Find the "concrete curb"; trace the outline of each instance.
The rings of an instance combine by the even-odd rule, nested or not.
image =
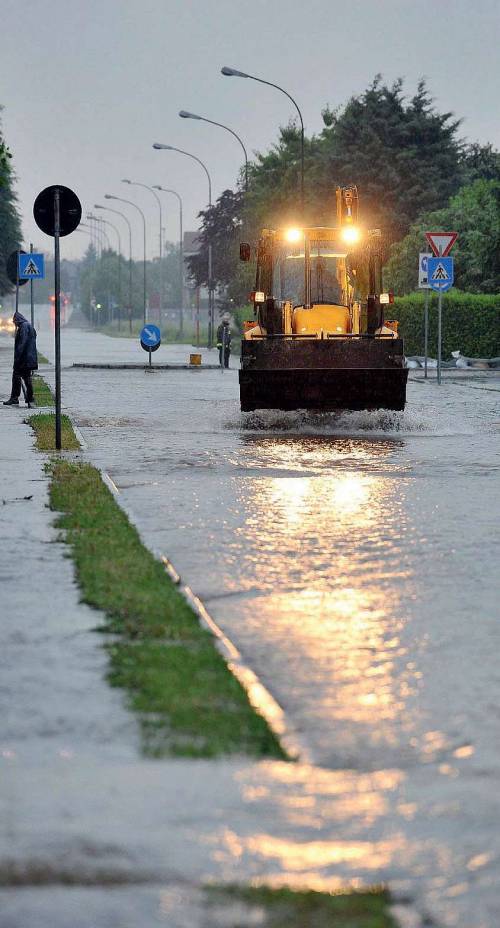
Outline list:
[[[189,370],[193,371],[208,370],[220,370],[220,364],[210,364],[192,365],[188,363],[159,363],[153,364],[151,368],[148,363],[134,362],[98,363],[76,362],[70,366],[74,369],[105,370],[137,370],[152,371],[175,370]]]
[[[291,760],[307,764],[313,763],[308,750],[288,721],[282,708],[252,669],[246,664],[237,648],[210,615],[204,604],[188,585],[183,583],[180,575],[170,560],[162,554],[161,558],[166,572],[171,580],[177,587],[197,616],[200,623],[214,637],[214,644],[226,663],[230,671],[243,687],[254,710],[262,716]],[[108,473],[100,468],[102,480],[119,501],[120,491]]]

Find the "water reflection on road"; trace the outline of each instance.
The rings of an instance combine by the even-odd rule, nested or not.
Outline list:
[[[241,517],[233,568],[238,589],[259,590],[257,609],[243,602],[245,638],[260,637],[263,628],[267,646],[276,649],[275,672],[278,679],[283,673],[292,687],[292,700],[304,706],[317,698],[315,730],[323,743],[330,742],[321,760],[330,764],[371,766],[370,748],[387,750],[399,744],[393,727],[405,725],[406,697],[415,691],[417,668],[401,668],[406,653],[399,636],[406,614],[401,590],[407,596],[411,587],[412,572],[405,553],[409,543],[404,504],[404,477],[400,477],[397,490],[380,463],[394,453],[394,442],[382,441],[368,442],[320,437],[308,438],[250,438],[243,441],[242,458],[251,469],[258,462],[263,474],[244,481],[233,477],[235,498]],[[354,749],[361,740],[362,750]]]

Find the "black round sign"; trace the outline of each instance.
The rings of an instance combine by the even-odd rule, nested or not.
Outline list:
[[[65,236],[73,232],[81,222],[82,208],[78,196],[69,188],[62,185],[53,185],[40,192],[35,201],[33,209],[33,214],[38,227],[45,233],[51,236],[55,236],[55,191],[59,189],[60,203],[60,236]]]
[[[18,272],[18,254],[26,254],[25,250],[19,249],[21,250],[12,252],[8,258],[6,264],[6,271],[9,279],[12,284],[16,285]],[[28,283],[28,279],[20,279],[18,280],[19,286],[23,286],[24,284]]]

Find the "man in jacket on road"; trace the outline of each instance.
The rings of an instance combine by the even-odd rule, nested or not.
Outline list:
[[[231,349],[231,335],[229,322],[229,318],[225,316],[222,321],[217,330],[217,347],[219,351],[219,362],[221,366],[228,368]]]
[[[33,402],[32,371],[38,369],[38,363],[36,343],[36,332],[34,328],[23,315],[16,310],[13,319],[16,328],[11,396],[3,405],[19,405],[19,399],[23,383],[24,384],[26,402],[30,408]]]

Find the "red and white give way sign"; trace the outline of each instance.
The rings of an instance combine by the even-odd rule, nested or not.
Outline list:
[[[426,238],[436,257],[444,257],[450,254],[451,249],[457,238],[457,232],[426,232],[425,234]]]

